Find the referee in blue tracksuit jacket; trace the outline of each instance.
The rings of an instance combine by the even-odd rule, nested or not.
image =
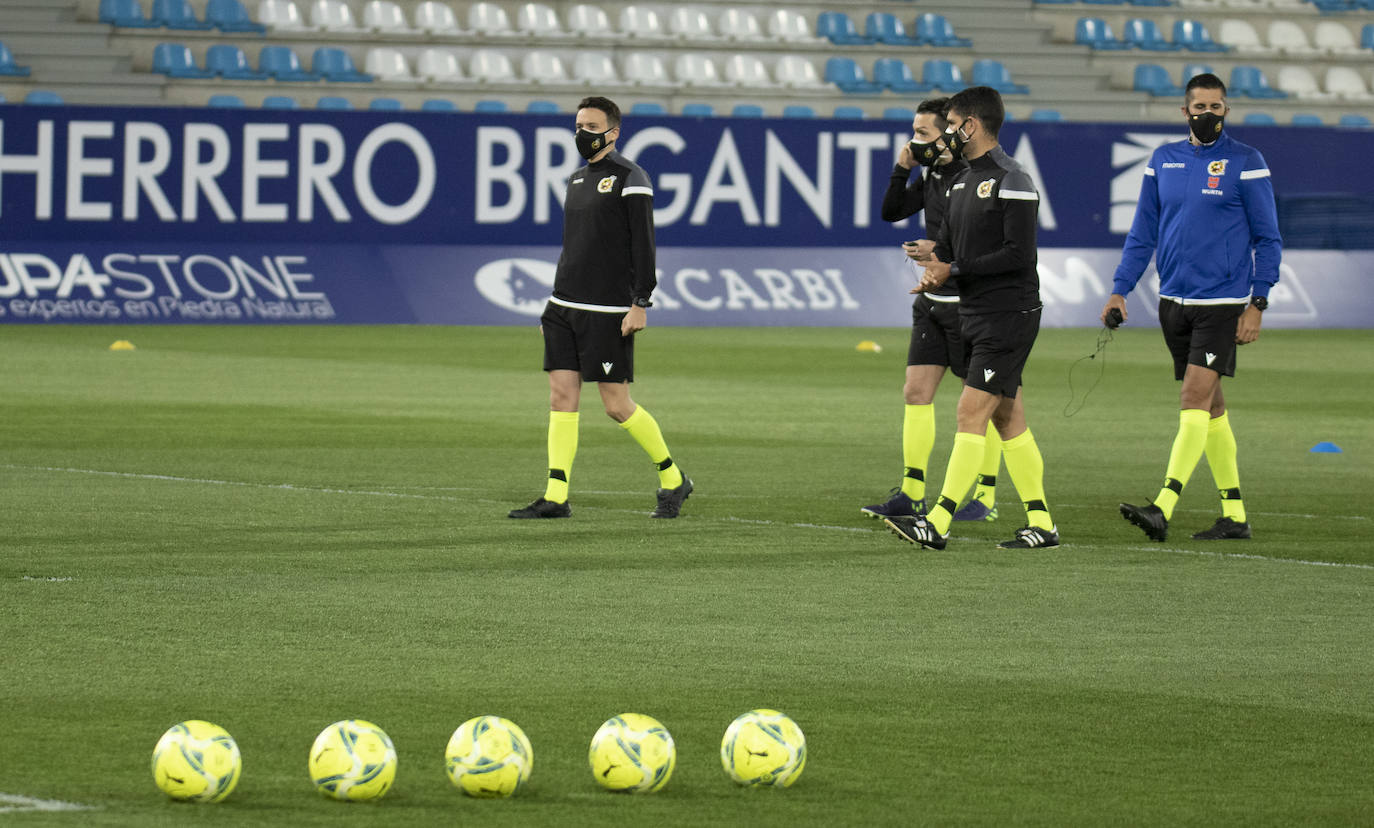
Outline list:
[[[1189,139],[1158,147],[1146,169],[1137,210],[1114,279],[1113,292],[1101,314],[1105,323],[1114,308],[1126,318],[1125,297],[1139,281],[1153,252],[1160,277],[1159,320],[1174,363],[1176,379],[1182,380],[1180,424],[1170,455],[1164,485],[1151,505],[1120,504],[1120,513],[1154,540],[1163,541],[1180,494],[1204,452],[1220,493],[1222,514],[1212,527],[1191,536],[1200,540],[1243,539],[1252,537],[1240,492],[1236,445],[1223,396],[1220,378],[1234,376],[1236,347],[1257,340],[1270,288],[1277,282],[1282,251],[1270,172],[1259,151],[1227,136],[1222,129],[1228,108],[1223,81],[1208,72],[1193,77],[1186,86],[1184,111],[1190,130]]]

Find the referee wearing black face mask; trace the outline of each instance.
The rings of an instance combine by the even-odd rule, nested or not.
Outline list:
[[[633,381],[633,336],[645,327],[656,279],[652,186],[646,173],[614,149],[621,130],[621,112],[613,100],[593,96],[580,101],[576,118],[576,147],[588,164],[571,174],[564,203],[564,242],[556,273],[553,294],[540,320],[544,344],[544,369],[549,376],[551,409],[548,432],[549,473],[545,494],[526,507],[510,511],[510,518],[569,518],[569,482],[578,439],[578,412],[582,382],[596,382],[606,413],[634,438],[657,468],[659,480],[654,518],[676,518],[694,485],[672,460],[656,419],[630,398],[628,383]]]

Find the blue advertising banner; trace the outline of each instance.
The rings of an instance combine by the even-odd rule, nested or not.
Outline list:
[[[569,116],[0,106],[0,322],[205,322],[514,324],[535,319],[548,294],[562,233],[561,202],[568,175],[579,166]],[[620,149],[645,167],[654,181],[659,273],[654,325],[901,325],[907,323],[914,273],[897,244],[922,235],[920,226],[888,225],[877,215],[894,156],[910,133],[899,121],[627,118]],[[1027,170],[1040,190],[1040,268],[1047,325],[1094,325],[1131,218],[1147,160],[1156,145],[1182,138],[1182,126],[1010,123],[1002,131],[1002,144]],[[1344,160],[1374,151],[1374,134],[1357,131],[1234,127],[1234,135],[1266,153],[1278,194],[1338,191],[1357,196],[1374,195],[1374,178],[1351,176]],[[1366,309],[1348,302],[1374,253],[1290,251],[1266,326],[1368,326]]]

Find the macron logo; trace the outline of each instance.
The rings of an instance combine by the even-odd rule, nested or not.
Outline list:
[[[1205,355],[1206,365],[1211,366],[1216,357],[1216,355],[1212,353],[1206,353]]]
[[[604,374],[609,375],[613,366],[613,362],[602,362],[601,365]]]
[[[995,375],[995,371],[991,369],[984,369],[985,382],[990,382]]]

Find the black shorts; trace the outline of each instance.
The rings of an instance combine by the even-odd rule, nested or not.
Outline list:
[[[965,385],[996,395],[1015,397],[1021,384],[1022,372],[1038,334],[1041,317],[1041,308],[1027,311],[1010,311],[965,315],[961,317],[963,338],[969,355]]]
[[[633,381],[633,357],[634,335],[621,336],[621,326],[625,312],[604,312],[575,309],[549,302],[540,318],[544,342],[544,371],[571,370],[579,372],[585,382],[618,382]]]
[[[1173,358],[1176,380],[1182,380],[1189,364],[1211,369],[1223,376],[1234,376],[1237,346],[1235,342],[1239,317],[1245,309],[1245,304],[1200,305],[1192,304],[1186,305],[1162,298],[1159,303],[1159,320],[1166,344]]]
[[[936,365],[949,367],[956,376],[962,378],[966,375],[967,357],[962,336],[958,302],[938,302],[923,295],[918,297],[913,306],[913,325],[907,361],[908,366],[925,365]]]

